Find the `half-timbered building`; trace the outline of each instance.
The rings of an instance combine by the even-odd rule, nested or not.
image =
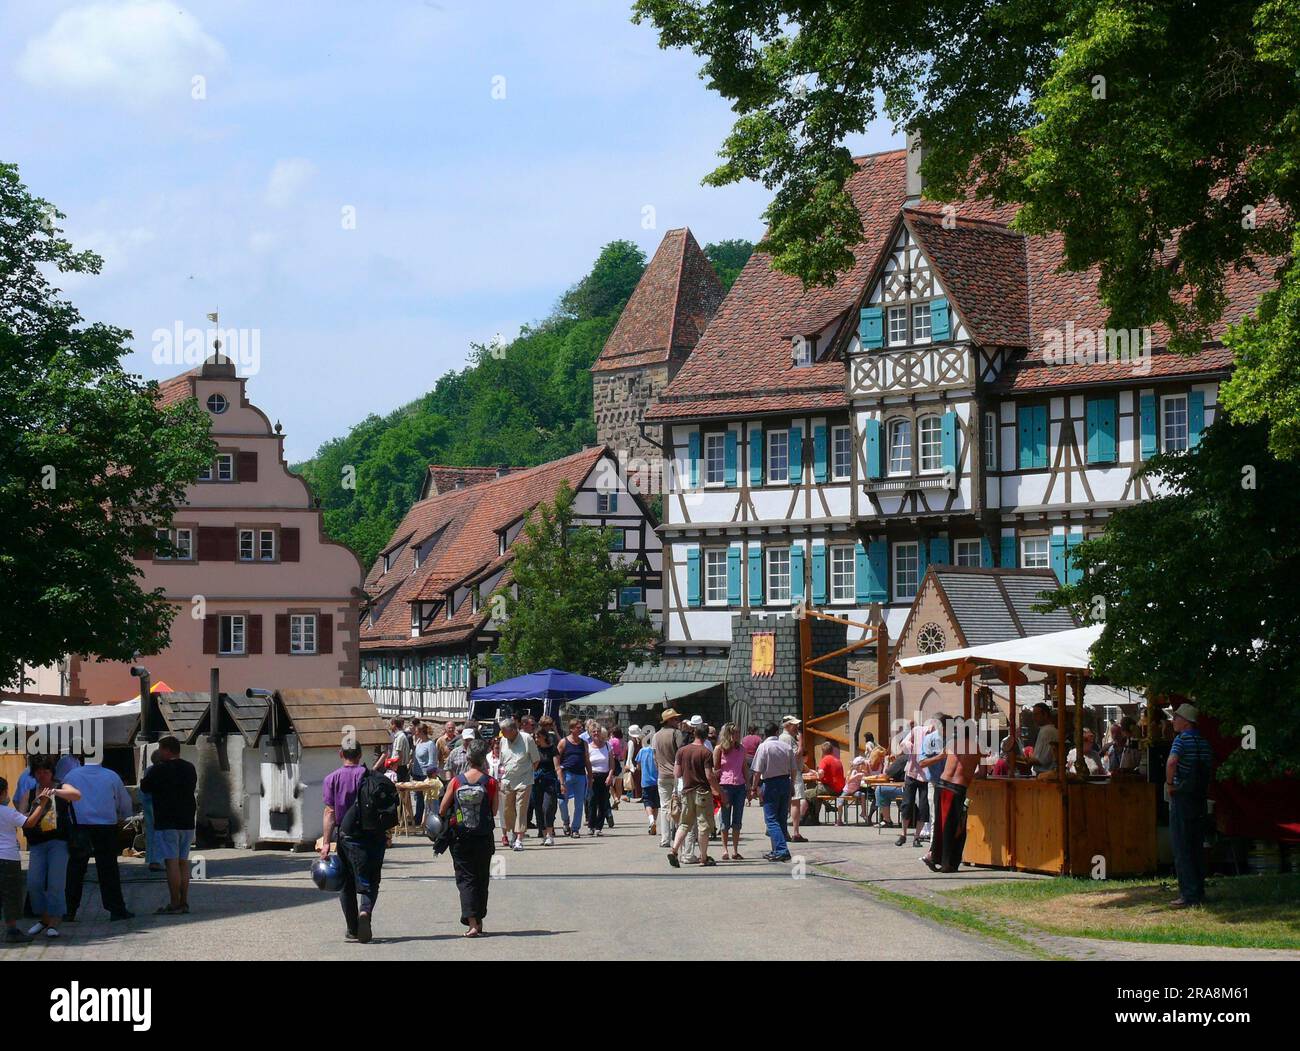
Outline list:
[[[1060,238],[1023,235],[1009,226],[1014,210],[974,201],[949,206],[924,198],[912,151],[897,150],[861,158],[848,188],[862,216],[865,235],[853,266],[830,287],[810,289],[772,269],[769,256],[755,252],[685,365],[646,416],[663,429],[669,484],[664,500],[665,642],[669,654],[716,654],[726,650],[735,613],[791,610],[802,602],[864,622],[876,611],[896,640],[929,566],[1048,568],[1061,580],[1076,579],[1070,553],[1080,540],[1101,530],[1114,509],[1152,495],[1151,482],[1136,475],[1152,454],[1194,448],[1216,415],[1218,385],[1231,368],[1231,355],[1217,340],[1225,326],[1252,310],[1271,280],[1268,267],[1232,275],[1224,324],[1201,352],[1190,357],[1166,352],[1164,328],[1129,333],[1109,331],[1093,273],[1065,273]]]
[[[552,502],[565,482],[575,491],[575,523],[613,530],[615,559],[627,566],[631,582],[612,600],[622,606],[644,603],[647,615],[657,622],[662,607],[661,544],[642,498],[630,490],[618,462],[605,446],[595,446],[559,460],[528,469],[429,469],[424,498],[412,506],[366,576],[365,589],[369,598],[361,626],[361,680],[383,712],[441,716],[465,715],[471,689],[487,683],[482,656],[493,651],[498,635],[489,598],[498,588],[513,587],[511,572],[514,547],[537,505]]]

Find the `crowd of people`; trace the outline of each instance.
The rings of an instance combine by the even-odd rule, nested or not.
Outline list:
[[[81,760],[71,755],[33,755],[14,786],[0,777],[0,903],[7,944],[62,938],[64,926],[75,923],[83,900],[84,882],[90,861],[94,860],[102,904],[113,922],[134,919],[124,900],[119,865],[121,825],[133,817],[135,807],[120,775],[100,763]],[[147,816],[148,857],[166,873],[170,900],[155,911],[160,916],[188,913],[189,857],[195,826],[197,774],[192,764],[180,757],[180,741],[170,736],[160,739],[138,787]],[[18,833],[22,832],[30,855],[26,872],[22,868]]]
[[[482,936],[495,849],[523,850],[531,833],[539,847],[554,847],[557,836],[600,838],[626,802],[642,812],[646,835],[657,838],[671,868],[742,861],[742,829],[748,805],[761,806],[767,862],[789,862],[812,806],[842,826],[852,806],[864,824],[899,830],[895,845],[929,846],[920,860],[935,872],[956,872],[964,847],[966,794],[983,761],[982,777],[1055,772],[1061,747],[1051,710],[1041,703],[1031,709],[1033,745],[1008,735],[994,750],[996,762],[983,755],[974,736],[956,731],[963,721],[943,716],[906,724],[886,748],[869,733],[847,769],[834,742],[823,743],[814,766],[806,766],[801,720],[789,715],[778,724],[716,727],[667,707],[655,725],[608,726],[595,719],[568,718],[564,733],[551,716],[504,717],[479,725],[448,720],[439,729],[419,720],[392,719],[390,744],[370,763],[359,746],[341,749],[341,765],[324,780],[321,860],[336,854],[347,939],[369,942],[385,856],[399,819],[401,784],[439,853],[450,850],[466,937]],[[87,867],[94,860],[103,904],[113,921],[129,920],[118,868],[120,825],[133,815],[132,801],[120,777],[109,768],[68,755],[33,757],[14,787],[0,777],[0,905],[6,943],[59,938],[80,909]],[[165,917],[189,912],[189,859],[195,828],[197,774],[173,736],[159,740],[139,785],[151,866],[166,872],[169,899],[155,911]],[[1171,831],[1182,906],[1203,902],[1205,873],[1199,842],[1213,763],[1192,705],[1182,705],[1169,720],[1174,737],[1167,769]],[[1139,753],[1133,720],[1115,722],[1102,749],[1089,729],[1065,758],[1069,767],[1096,777],[1137,769]],[[30,852],[27,870],[21,866],[20,831]]]

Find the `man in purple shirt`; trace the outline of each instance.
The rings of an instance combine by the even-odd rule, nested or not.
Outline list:
[[[368,943],[372,935],[372,915],[378,892],[387,838],[383,832],[363,832],[359,828],[351,835],[344,834],[341,827],[348,812],[356,800],[360,783],[369,772],[361,762],[362,750],[359,745],[339,750],[343,765],[326,776],[322,788],[324,811],[320,857],[328,858],[336,829],[343,874],[340,901],[347,929],[346,940]],[[384,776],[375,772],[372,776]]]

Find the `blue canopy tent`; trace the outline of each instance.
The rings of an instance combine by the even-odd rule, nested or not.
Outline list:
[[[609,684],[601,680],[552,668],[520,676],[472,690],[470,718],[477,720],[490,718],[504,708],[520,715],[526,711],[538,717],[544,714],[557,718],[561,705],[609,688]]]

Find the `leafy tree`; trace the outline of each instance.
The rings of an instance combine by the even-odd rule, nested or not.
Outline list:
[[[562,314],[582,320],[599,317],[620,310],[630,297],[646,267],[645,253],[631,241],[617,240],[605,246],[590,273],[564,295],[559,305]]]
[[[725,289],[729,291],[755,248],[752,242],[740,239],[730,239],[706,245],[703,250],[713,267]]]
[[[159,591],[144,592],[133,554],[154,527],[168,525],[189,484],[214,453],[206,414],[193,401],[166,410],[156,405],[156,386],[122,370],[130,332],[97,323],[88,324],[50,282],[53,274],[96,274],[102,262],[94,253],[74,251],[56,224],[64,215],[26,189],[14,164],[0,164],[0,522],[0,682],[15,682],[24,664],[44,665],[70,654],[95,654],[110,660],[130,660],[136,652],[155,653],[169,643],[168,628],[175,611]]]
[[[612,530],[574,525],[574,492],[565,482],[552,504],[541,504],[525,526],[525,536],[515,545],[511,573],[520,597],[516,598],[508,589],[500,589],[492,598],[500,606],[499,674],[509,677],[552,667],[613,681],[629,660],[644,660],[650,653],[658,634],[648,621],[637,618],[629,609],[609,608],[621,588],[631,583],[627,570],[611,557]]]
[[[1227,769],[1243,779],[1276,775],[1300,768],[1300,539],[1300,461],[1279,461],[1270,455],[1266,425],[1238,425],[1223,421],[1206,431],[1195,455],[1157,455],[1143,469],[1169,491],[1168,495],[1117,510],[1103,535],[1080,544],[1074,559],[1086,574],[1080,582],[1060,589],[1053,597],[1086,619],[1100,613],[1106,626],[1092,653],[1095,669],[1119,684],[1192,695],[1202,710],[1218,718],[1227,736],[1254,727],[1258,746],[1236,751]]]
[[[1118,328],[1167,322],[1175,349],[1197,348],[1226,306],[1225,283],[1236,268],[1268,267],[1260,260],[1290,251],[1300,195],[1300,23],[1292,0],[1259,0],[1214,4],[1186,0],[818,0],[635,0],[634,20],[653,22],[665,47],[688,46],[704,58],[702,75],[739,113],[722,149],[723,163],[704,180],[714,186],[754,178],[775,191],[765,243],[777,267],[812,284],[831,284],[862,238],[861,220],[844,188],[854,166],[843,141],[881,115],[920,134],[928,150],[922,165],[928,197],[953,200],[969,194],[1023,204],[1016,225],[1028,232],[1061,231],[1070,269],[1098,268],[1100,290]],[[1231,340],[1242,361],[1224,396],[1234,414],[1268,422],[1278,454],[1298,454],[1296,342],[1282,342],[1296,301],[1288,292],[1300,279],[1293,266],[1286,271],[1275,323],[1237,330]]]
[[[587,276],[573,287],[552,316],[523,330],[516,339],[502,346],[472,345],[468,366],[438,378],[431,392],[383,417],[370,415],[347,434],[324,443],[312,460],[297,466],[320,499],[328,535],[350,545],[368,565],[375,558],[418,493],[428,463],[467,466],[533,466],[571,454],[596,441],[590,370],[645,268],[644,254],[628,241],[606,245]],[[705,248],[724,284],[733,280],[753,248],[747,241],[729,240]]]

